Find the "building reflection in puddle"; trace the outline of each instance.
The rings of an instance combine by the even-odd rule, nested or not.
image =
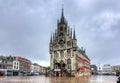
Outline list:
[[[0,83],[116,83],[117,77],[115,76],[104,76],[100,75],[102,76],[97,75],[95,76],[91,76],[77,77],[52,77],[38,76],[16,76],[4,77],[0,77]]]

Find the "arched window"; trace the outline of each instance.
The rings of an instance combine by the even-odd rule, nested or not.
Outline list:
[[[54,59],[54,63],[57,63],[57,61],[58,60]]]
[[[67,59],[67,68],[70,69],[71,67],[71,59]]]
[[[67,59],[67,64],[71,64],[71,59]]]
[[[64,51],[62,49],[60,52],[60,55],[63,59],[64,55]]]
[[[54,48],[56,50],[58,50],[59,47],[57,46],[59,45],[55,45]]]
[[[60,63],[63,64],[64,62],[63,63],[62,59]]]
[[[63,27],[61,25],[60,30],[61,31],[63,31]]]
[[[57,64],[56,66],[57,60],[54,59],[54,68],[57,68]]]
[[[60,44],[60,48],[63,49],[64,48],[64,44]]]
[[[55,59],[58,58],[58,54],[56,50],[54,53],[54,57]]]
[[[69,50],[71,49],[67,50],[67,55],[70,56],[71,56],[71,50]]]
[[[69,40],[67,43],[67,47],[70,48],[71,48],[71,42]]]

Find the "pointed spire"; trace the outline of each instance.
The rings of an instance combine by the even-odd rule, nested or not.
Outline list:
[[[75,29],[74,27],[73,39],[76,40]]]
[[[59,23],[59,19],[57,19],[57,23]]]
[[[56,36],[56,28],[55,30],[55,38]]]
[[[83,51],[83,47],[81,47],[82,52]]]
[[[72,27],[71,29],[71,38],[72,36]]]
[[[62,6],[62,9],[61,18],[61,22],[65,23],[63,22],[65,22],[64,14],[64,10]]]
[[[64,10],[62,6],[62,17],[64,17]]]
[[[56,29],[54,35],[54,41],[56,37]]]
[[[51,36],[50,43],[52,43],[52,33]]]
[[[86,53],[86,49],[84,47],[84,53]]]
[[[68,37],[69,35],[69,25],[68,27]]]
[[[54,35],[56,39],[57,36],[57,30],[55,28],[55,32]]]
[[[54,33],[53,32],[53,42],[55,39]]]

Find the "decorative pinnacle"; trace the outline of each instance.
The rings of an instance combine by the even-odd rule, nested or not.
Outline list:
[[[76,41],[75,29],[74,27],[73,39],[75,39]]]
[[[52,33],[51,36],[50,43],[52,43]]]
[[[62,8],[61,18],[61,22],[64,22],[65,21],[64,16],[64,10],[62,6]]]

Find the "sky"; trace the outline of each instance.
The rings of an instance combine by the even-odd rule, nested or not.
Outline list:
[[[57,27],[57,21],[61,16],[61,12],[62,6],[63,4],[64,11],[64,15],[67,21],[68,21],[68,25],[72,28],[75,28],[76,33],[77,43],[79,47],[83,46],[86,50],[87,57],[88,56],[91,60],[91,64],[94,64],[98,66],[106,64],[115,65],[120,65],[120,12],[120,0],[0,0],[0,55],[7,56],[11,55],[14,56],[21,56],[27,58],[33,62],[39,63],[40,65],[45,66],[49,66],[50,64],[49,44],[51,33],[53,33]]]

